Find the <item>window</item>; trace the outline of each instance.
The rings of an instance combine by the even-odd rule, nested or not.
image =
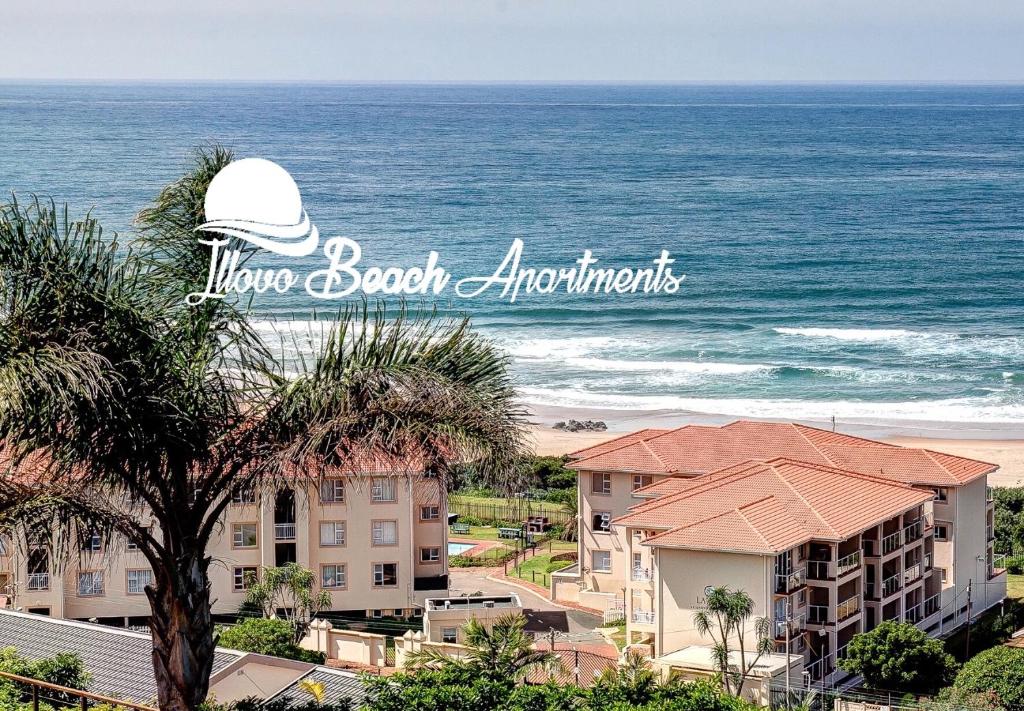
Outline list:
[[[933,488],[934,496],[934,500],[942,502],[948,501],[948,489],[943,487],[941,488]]]
[[[79,574],[78,581],[78,596],[99,596],[104,594],[104,579],[102,571],[88,571]]]
[[[0,556],[8,556],[8,544],[6,538],[2,535],[0,535]]]
[[[46,550],[37,548],[29,551],[27,566],[28,573],[27,590],[49,590],[49,556]]]
[[[252,582],[256,580],[258,576],[257,567],[235,567],[233,571],[233,587],[234,591],[246,591]]]
[[[651,485],[653,481],[652,475],[638,475],[633,475],[632,484],[632,492],[643,487]]]
[[[457,644],[457,627],[444,627],[442,630],[442,642],[449,644]]]
[[[256,491],[251,487],[237,487],[232,491],[231,500],[232,504],[237,505],[256,504]]]
[[[397,544],[397,521],[372,521],[372,545],[377,546],[388,546]]]
[[[257,545],[257,523],[237,523],[232,525],[233,546],[236,548],[255,548]]]
[[[596,550],[592,552],[592,566],[593,572],[607,573],[611,572],[611,555],[610,551]]]
[[[440,517],[440,510],[439,506],[422,506],[420,510],[420,520],[425,521],[438,520]]]
[[[949,532],[947,524],[936,524],[934,528],[934,539],[937,541],[949,541]]]
[[[144,594],[144,589],[147,585],[151,585],[153,581],[153,574],[151,570],[145,569],[129,569],[127,572],[127,593],[137,595]]]
[[[596,511],[593,515],[593,528],[594,532],[610,532],[610,525],[611,513],[606,511]]]
[[[345,588],[347,584],[346,575],[346,566],[342,564],[323,565],[321,570],[322,576],[322,588],[327,589],[341,589]]]
[[[82,550],[88,552],[101,552],[103,547],[102,538],[98,532],[92,532],[83,542]]]
[[[603,494],[611,494],[611,475],[608,473],[592,473],[592,493]]]
[[[372,487],[372,500],[375,502],[392,502],[396,500],[395,487],[395,483],[393,479],[374,479]]]
[[[940,574],[940,578],[942,583],[946,583],[947,581],[947,569],[945,568],[939,568]]]
[[[139,551],[139,546],[134,542],[129,540],[126,544],[126,549],[129,551]],[[146,535],[152,535],[152,526],[145,528]]]
[[[397,586],[398,582],[397,575],[397,563],[374,563],[372,568],[373,576],[373,587],[392,587]]]
[[[321,522],[320,527],[320,545],[324,547],[346,546],[346,522],[336,521],[329,522]]]
[[[421,553],[421,562],[426,563],[440,562],[440,547],[427,547],[420,549]]]
[[[341,503],[345,501],[345,495],[344,480],[339,478],[332,478],[321,481],[320,486],[320,499],[322,503]]]

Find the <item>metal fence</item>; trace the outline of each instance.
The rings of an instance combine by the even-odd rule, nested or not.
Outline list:
[[[464,516],[471,516],[485,523],[492,523],[504,522],[521,523],[531,516],[547,516],[549,524],[563,526],[571,519],[571,514],[556,504],[527,500],[512,499],[485,503],[473,501],[460,501],[456,494],[449,499],[449,512]]]
[[[77,708],[81,711],[87,711],[92,707],[100,705],[114,707],[128,711],[158,711],[151,707],[93,693],[12,674],[0,672],[0,680],[6,680],[12,683],[21,696],[21,701],[29,706],[34,711],[40,711],[41,704],[53,707]]]
[[[617,668],[617,660],[590,651],[573,648],[560,649],[556,646],[554,653],[557,658],[554,662],[541,669],[535,670],[528,675],[527,681],[531,683],[543,683],[551,680],[561,685],[572,684],[582,687],[588,687],[594,683],[605,670]]]

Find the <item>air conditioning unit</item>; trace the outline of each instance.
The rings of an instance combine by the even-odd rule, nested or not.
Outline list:
[[[486,608],[494,608],[494,602],[492,601],[484,601],[483,606]]]

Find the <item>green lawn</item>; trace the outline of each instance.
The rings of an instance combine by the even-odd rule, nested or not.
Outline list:
[[[509,572],[511,577],[517,577],[525,581],[533,582],[544,587],[550,587],[550,574],[547,570],[553,556],[567,551],[576,551],[576,543],[557,541],[550,541],[551,548],[548,552],[548,543],[542,544],[541,549],[546,552],[539,553],[523,562],[514,570]],[[567,566],[571,562],[565,561],[563,565]]]
[[[1007,597],[1024,601],[1024,575],[1015,575],[1007,574]]]

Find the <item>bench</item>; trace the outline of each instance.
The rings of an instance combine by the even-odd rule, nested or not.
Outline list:
[[[518,539],[523,538],[523,532],[521,528],[513,527],[499,527],[498,532],[498,537],[504,539]]]
[[[451,532],[457,534],[470,534],[470,528],[469,524],[463,523],[453,523],[451,527]]]

